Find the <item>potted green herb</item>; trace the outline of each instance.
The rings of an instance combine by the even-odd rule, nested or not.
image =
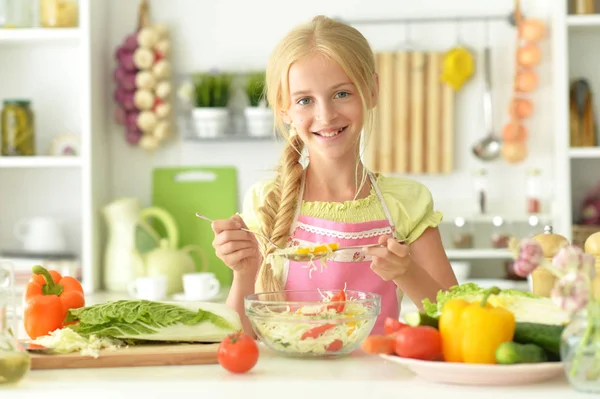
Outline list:
[[[203,137],[215,137],[225,135],[229,122],[229,111],[228,104],[230,96],[232,79],[232,74],[227,73],[207,72],[205,73],[199,73],[192,76],[192,87],[191,98],[193,105],[192,116],[196,129],[197,135]]]
[[[272,109],[268,107],[268,104],[265,97],[265,72],[261,71],[248,74],[245,86],[248,101],[248,105],[244,110],[248,132],[252,136],[265,136],[273,133],[274,125],[274,117]]]

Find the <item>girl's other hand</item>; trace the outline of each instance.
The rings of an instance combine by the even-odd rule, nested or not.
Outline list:
[[[410,270],[413,265],[413,260],[410,254],[408,245],[400,243],[391,237],[383,235],[379,238],[378,242],[383,247],[370,247],[364,249],[364,253],[372,257],[371,269],[385,281],[393,281],[401,278],[404,274]]]

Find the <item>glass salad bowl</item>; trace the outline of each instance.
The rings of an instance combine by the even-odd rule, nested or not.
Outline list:
[[[258,338],[270,348],[280,354],[292,357],[324,357],[341,356],[353,352],[370,333],[380,312],[381,300],[379,295],[372,293],[348,290],[315,290],[284,291],[252,294],[245,297],[245,311]]]

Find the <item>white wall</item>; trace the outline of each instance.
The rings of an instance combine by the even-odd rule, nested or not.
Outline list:
[[[282,35],[295,24],[306,20],[319,13],[348,19],[421,17],[443,15],[454,16],[508,13],[513,5],[513,0],[482,1],[478,0],[423,0],[416,2],[409,0],[307,0],[300,2],[273,0],[244,1],[240,0],[150,0],[152,20],[170,24],[174,51],[173,60],[176,73],[180,75],[216,67],[224,69],[241,70],[264,67],[270,51]],[[151,167],[166,165],[236,165],[240,174],[240,196],[277,161],[279,147],[273,143],[200,143],[178,142],[151,155],[126,145],[121,127],[111,124],[112,130],[110,137],[112,196],[134,195],[149,203],[151,184]],[[490,190],[491,200],[513,212],[523,212],[525,203],[520,192],[524,186],[524,170],[529,167],[541,167],[547,180],[546,188],[550,194],[552,137],[556,133],[548,116],[552,108],[549,41],[542,43],[543,61],[538,69],[540,80],[539,87],[532,96],[536,109],[527,126],[530,133],[529,147],[531,154],[525,163],[512,167],[501,161],[488,165],[492,182]],[[476,75],[457,96],[456,157],[456,172],[448,176],[415,176],[431,189],[440,209],[450,214],[462,212],[452,201],[468,205],[471,190],[469,174],[480,165],[470,153],[470,145],[484,134],[482,115],[482,81],[478,62]],[[492,22],[490,26],[493,65],[494,125],[498,134],[507,119],[506,109],[512,85],[515,41],[515,29],[504,22]],[[123,38],[136,27],[138,0],[110,0],[108,38],[111,48],[116,48]],[[447,49],[456,43],[456,23],[410,26],[413,39],[427,48]],[[375,50],[390,49],[402,42],[405,29],[400,24],[374,27],[359,27],[367,36]],[[485,43],[484,25],[481,21],[460,25],[463,39],[474,50],[480,50]],[[525,14],[548,20],[551,13],[547,0],[522,1]],[[111,74],[114,63],[107,63],[107,74]],[[112,86],[107,91],[107,99],[112,98]]]

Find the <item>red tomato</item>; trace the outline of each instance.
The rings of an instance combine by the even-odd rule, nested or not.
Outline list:
[[[441,336],[438,330],[430,326],[417,326],[415,327],[406,327],[395,333],[395,351],[397,355],[401,357],[425,360],[440,360],[442,357],[442,343]]]
[[[341,340],[337,339],[333,341],[326,347],[326,351],[332,352],[336,352],[342,349],[343,347],[343,343]]]
[[[343,302],[345,302],[346,300],[345,290],[340,290],[340,292],[332,297],[330,300],[332,302],[342,302],[342,303],[333,304],[327,306],[327,309],[333,309],[338,313],[340,313],[344,311],[345,305]]]
[[[387,317],[384,323],[384,335],[390,335],[400,330],[405,327],[407,327],[407,325],[401,322],[397,319],[391,317]]]
[[[375,335],[371,335],[366,338],[361,344],[361,348],[365,353],[372,354],[394,354],[395,350],[395,338],[392,336]]]
[[[235,333],[229,335],[220,343],[217,354],[219,363],[225,369],[233,373],[245,373],[252,369],[258,361],[259,353],[258,347],[254,339],[244,333]]]

